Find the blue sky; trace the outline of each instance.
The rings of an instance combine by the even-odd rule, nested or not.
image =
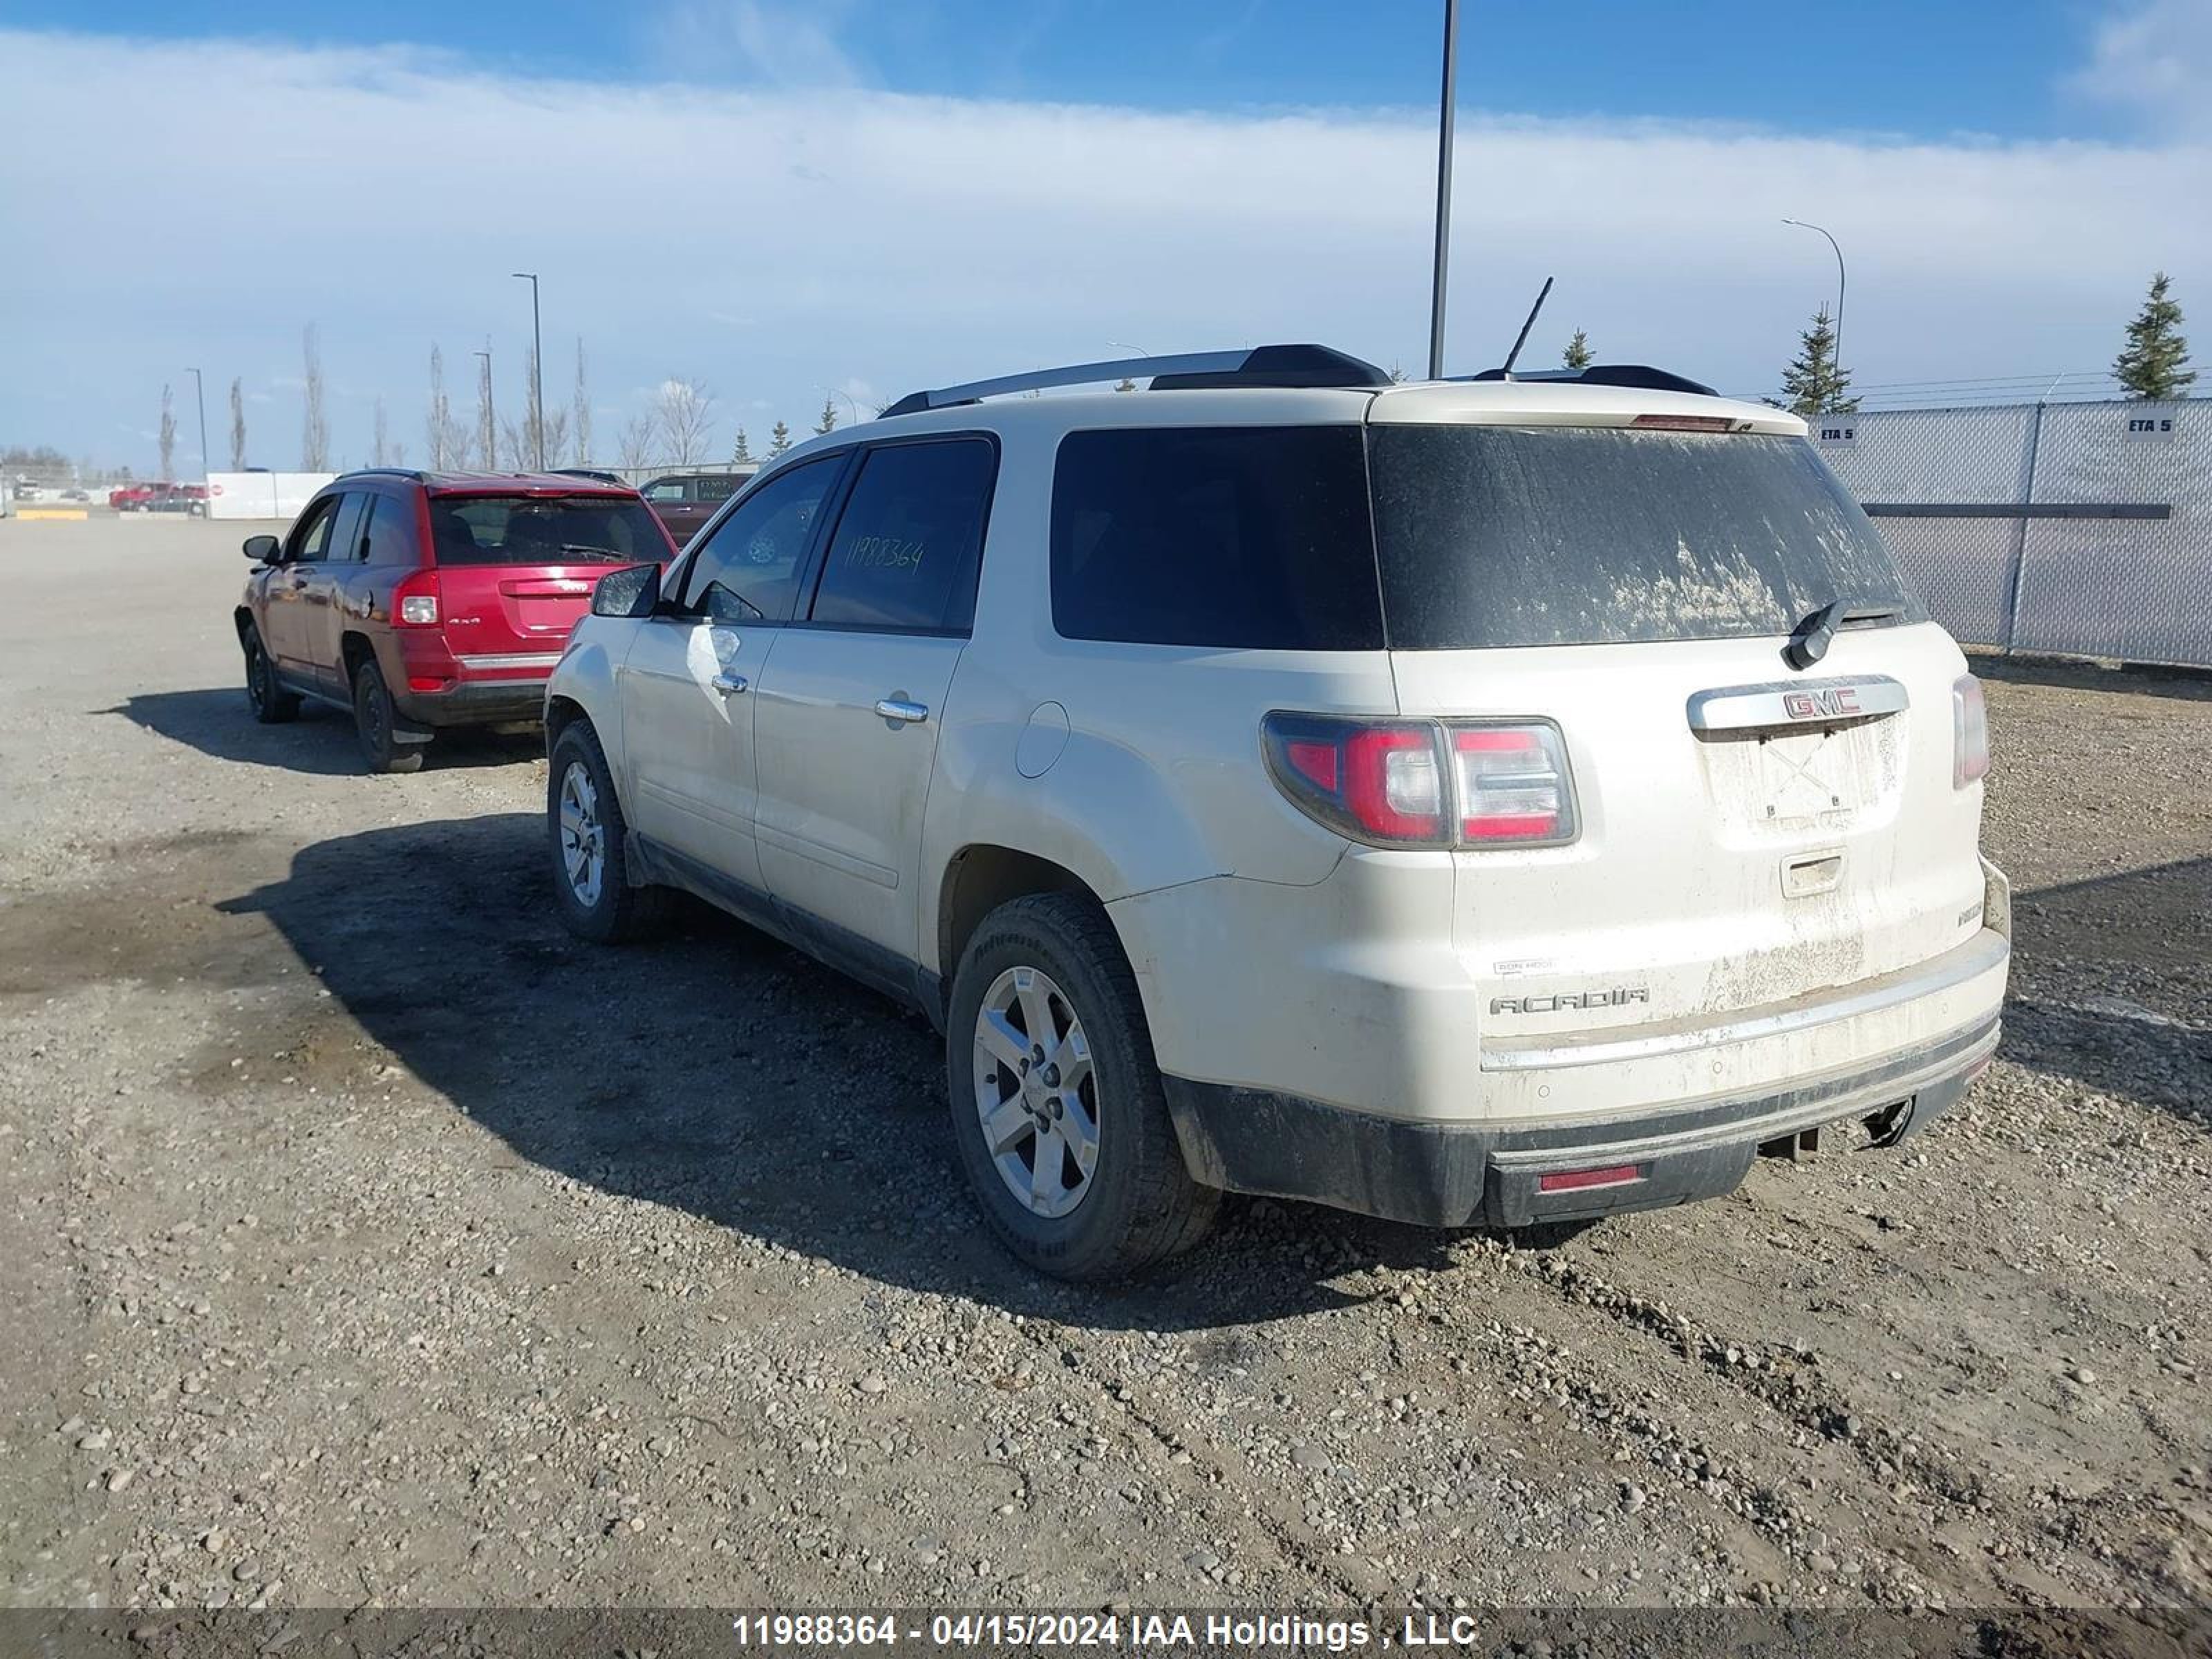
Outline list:
[[[155,38],[256,37],[309,44],[368,46],[401,40],[441,46],[483,65],[565,76],[782,81],[829,61],[805,37],[824,35],[859,84],[917,94],[1052,100],[1176,109],[1292,105],[1373,106],[1429,103],[1436,91],[1439,5],[1433,0],[905,0],[794,7],[765,26],[791,40],[749,51],[726,26],[720,52],[687,49],[717,27],[713,6],[653,9],[562,0],[484,0],[461,7],[428,0],[386,0],[374,7],[253,1],[221,5],[0,3],[0,21]],[[1690,5],[1635,0],[1530,4],[1528,0],[1467,0],[1462,8],[1462,94],[1470,105],[1537,115],[1735,119],[1794,131],[1875,130],[1920,136],[1972,132],[2005,137],[2112,136],[2124,119],[2062,89],[2100,12],[2084,0],[1855,1],[1850,4]],[[671,21],[688,12],[696,31]]]
[[[630,4],[158,5],[0,2],[0,186],[20,234],[0,264],[0,438],[148,469],[161,385],[185,411],[179,471],[198,466],[187,363],[204,368],[219,451],[230,380],[240,380],[255,465],[297,462],[303,328],[319,338],[338,459],[366,462],[380,403],[393,441],[422,459],[430,347],[464,420],[473,417],[472,350],[492,349],[501,409],[518,410],[530,314],[516,269],[544,273],[549,403],[571,403],[580,338],[596,459],[607,460],[672,376],[702,380],[715,393],[715,444],[890,398],[915,386],[1113,354],[1110,340],[1163,352],[1271,339],[1322,339],[1389,364],[1425,356],[1438,0],[635,0]],[[1852,259],[1845,359],[1863,390],[2103,369],[2154,267],[2212,330],[2212,0],[1799,7],[1465,3],[1449,369],[1494,362],[1545,275],[1559,283],[1529,349],[1544,362],[1581,325],[1607,359],[1658,362],[1741,392],[1769,390],[1835,274],[1826,246],[1783,216],[1829,224]]]

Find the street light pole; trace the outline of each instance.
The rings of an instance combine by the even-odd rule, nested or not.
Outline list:
[[[1823,227],[1786,216],[1782,222],[1788,225],[1815,230],[1828,240],[1834,252],[1838,270],[1838,292],[1835,322],[1832,374],[1838,378],[1842,371],[1842,345],[1846,274],[1844,257],[1834,236]]]
[[[1454,118],[1455,103],[1458,0],[1445,0],[1441,96],[1440,100],[1437,179],[1428,379],[1442,379],[1452,169]]]
[[[207,433],[204,409],[204,381],[201,368],[190,367],[187,371],[193,374],[195,377],[204,486],[209,483],[211,463],[207,447]]]
[[[1128,343],[1109,340],[1105,343],[1111,348],[1135,352],[1139,356],[1149,356],[1152,355],[1141,347]]]
[[[547,465],[544,447],[544,406],[543,387],[542,339],[539,319],[539,279],[536,273],[516,272],[512,274],[515,278],[529,280],[532,289],[533,344],[533,392],[536,413],[532,422],[536,467],[542,473]]]
[[[494,384],[492,377],[492,353],[489,348],[471,353],[483,361],[480,387],[483,409],[483,459],[485,471],[497,471],[495,416],[494,410]]]

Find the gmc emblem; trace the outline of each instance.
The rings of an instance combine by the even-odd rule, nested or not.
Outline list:
[[[1849,684],[1815,690],[1799,690],[1784,692],[1783,700],[1786,714],[1794,720],[1856,717],[1863,712],[1858,704],[1856,688]]]

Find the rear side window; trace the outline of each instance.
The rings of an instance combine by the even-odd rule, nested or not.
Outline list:
[[[726,476],[702,476],[693,481],[696,499],[702,502],[720,503],[732,496],[746,479],[734,475]]]
[[[1376,537],[1391,646],[1406,650],[1655,641],[1785,635],[1809,613],[1839,598],[1855,608],[1894,609],[1905,622],[1923,619],[1874,527],[1805,441],[1793,437],[1601,428],[1378,424],[1370,432]]]
[[[357,556],[362,562],[383,564],[413,563],[412,506],[393,497],[380,495],[371,497],[371,507],[358,543]]]
[[[548,564],[596,562],[632,563],[666,559],[669,545],[650,512],[638,500],[604,495],[549,496],[466,495],[432,497],[430,513],[437,562],[442,565]]]
[[[1380,648],[1382,639],[1361,428],[1310,425],[1287,428],[1149,428],[1073,432],[1060,444],[1054,487],[1050,557],[1054,627],[1063,638],[1236,648],[1352,650]]]
[[[972,623],[980,553],[997,461],[993,446],[983,440],[897,444],[869,451],[836,525],[811,613],[811,621],[823,624],[926,632],[965,632]]]

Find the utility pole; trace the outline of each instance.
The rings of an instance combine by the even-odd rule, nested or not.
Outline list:
[[[1441,96],[1440,100],[1437,199],[1428,379],[1442,379],[1455,99],[1458,0],[1445,0]]]
[[[1833,346],[1832,355],[1832,374],[1840,378],[1843,364],[1841,348],[1843,337],[1845,270],[1844,257],[1834,236],[1823,227],[1786,216],[1782,222],[1788,225],[1815,230],[1828,240],[1834,253],[1838,269],[1838,291],[1835,319]]]
[[[544,434],[545,415],[543,386],[542,337],[539,324],[539,279],[536,273],[515,272],[513,276],[530,281],[532,289],[534,406],[536,412],[532,423],[536,469],[541,472],[545,470]]]
[[[201,368],[189,367],[188,371],[195,375],[200,448],[203,468],[203,485],[208,484],[211,464],[207,446],[207,435],[204,409],[204,381]]]
[[[496,428],[494,409],[494,384],[492,377],[492,353],[488,348],[471,353],[482,361],[481,400],[483,406],[483,464],[485,471],[497,471]]]

